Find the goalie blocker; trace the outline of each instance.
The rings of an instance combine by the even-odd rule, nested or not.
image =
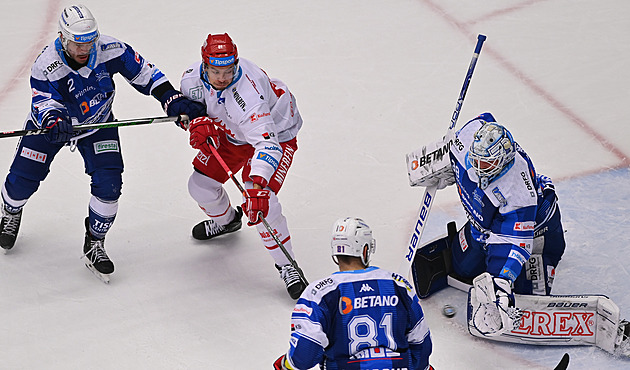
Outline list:
[[[471,279],[464,279],[454,274],[451,262],[451,242],[457,235],[456,224],[452,222],[447,225],[448,233],[423,245],[418,249],[411,267],[412,280],[417,294],[420,298],[426,298],[445,287],[450,286],[468,293],[467,325],[471,335],[497,341],[536,345],[586,345],[596,346],[610,353],[617,355],[630,356],[630,326],[626,320],[620,319],[620,309],[611,299],[604,295],[526,295],[514,294],[516,307],[522,315],[519,323],[511,330],[504,331],[499,335],[490,334],[479,330],[473,319],[483,299],[478,298]]]

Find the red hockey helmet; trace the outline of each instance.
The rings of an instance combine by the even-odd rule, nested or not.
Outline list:
[[[201,49],[201,53],[203,62],[209,65],[221,67],[225,66],[236,65],[238,62],[238,52],[236,46],[228,34],[225,33],[221,35],[217,34],[215,35],[209,34]]]

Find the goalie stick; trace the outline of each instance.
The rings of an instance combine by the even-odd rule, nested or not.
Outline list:
[[[437,190],[437,186],[426,187],[417,216],[409,243],[403,260],[397,272],[404,277],[408,277],[409,271],[425,227],[427,218],[433,203]],[[447,131],[447,137],[454,131],[463,103],[465,97],[483,44],[486,39],[485,35],[479,34],[477,38],[477,43],[461,90],[452,116],[450,125]],[[428,156],[433,155],[430,152]]]
[[[275,233],[273,229],[263,215],[261,211],[259,211],[258,215],[267,230],[283,253],[286,256],[290,263],[295,269],[306,286],[310,285],[309,284],[302,271],[298,266],[294,259],[290,255],[283,244]],[[216,149],[210,141],[208,141],[209,147],[216,158],[227,174],[233,181],[239,190],[245,198],[248,198],[248,195],[246,191],[239,181],[236,178],[234,174],[229,167],[222,158]]]
[[[103,122],[95,123],[73,126],[73,131],[80,131],[94,129],[141,125],[168,122],[174,122],[181,118],[182,121],[186,121],[189,118],[186,116],[182,116],[178,117],[156,117],[133,119],[109,122]],[[43,128],[41,129],[28,129],[13,131],[0,132],[0,138],[35,135],[44,134],[48,133],[51,129]]]

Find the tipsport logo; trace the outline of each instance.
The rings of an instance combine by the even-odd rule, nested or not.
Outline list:
[[[261,160],[267,163],[273,167],[275,169],[277,169],[279,164],[277,160],[275,158],[264,152],[259,152],[256,158],[257,160]]]
[[[227,66],[233,64],[234,64],[235,58],[234,56],[228,56],[230,57],[216,58],[211,58],[213,57],[208,58],[208,64],[215,66]]]

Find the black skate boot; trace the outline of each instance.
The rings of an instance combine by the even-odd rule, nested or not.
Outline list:
[[[301,270],[299,267],[295,268],[290,264],[282,266],[274,265],[278,270],[280,274],[281,279],[285,282],[286,288],[289,294],[292,299],[298,299],[302,293],[306,289],[306,285],[300,277]]]
[[[83,249],[86,266],[96,274],[99,273],[103,275],[108,275],[114,272],[114,265],[106,253],[104,246],[104,239],[97,239],[89,232],[89,218],[85,219],[86,228],[85,239]],[[98,276],[96,277],[103,278],[104,282],[108,282],[108,278],[105,276]]]
[[[626,320],[620,320],[618,328],[617,336],[615,344],[615,348],[614,353],[621,356],[630,356],[630,323]]]
[[[5,251],[5,252],[13,248],[16,240],[21,222],[22,212],[22,208],[16,213],[10,213],[5,204],[2,209],[2,219],[0,223],[0,245]]]
[[[241,219],[243,215],[243,212],[240,206],[237,206],[236,211],[234,218],[231,222],[226,225],[220,225],[216,224],[213,220],[209,220],[203,221],[195,226],[192,230],[192,235],[195,239],[202,240],[206,240],[225,234],[237,231],[242,227],[242,223]]]

